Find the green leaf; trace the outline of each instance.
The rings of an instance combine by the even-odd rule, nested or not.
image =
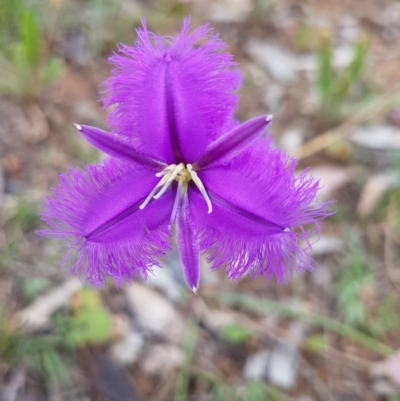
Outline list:
[[[212,389],[212,400],[215,401],[223,401],[225,400],[223,386],[219,383],[215,383],[215,384]]]
[[[328,342],[326,335],[322,334],[315,334],[313,335],[308,337],[304,344],[307,349],[311,351],[316,353],[320,353],[324,351],[326,349]]]
[[[248,385],[246,395],[246,401],[264,401],[266,398],[266,394],[265,389],[261,383],[253,382]]]
[[[25,9],[22,14],[20,30],[21,42],[24,46],[26,53],[28,63],[32,67],[38,66],[40,61],[41,43],[41,33],[40,26],[38,18],[36,14],[33,10]]]
[[[60,382],[63,386],[69,386],[71,383],[68,371],[63,361],[55,350],[49,347],[42,350],[43,371],[50,380],[51,382],[56,383]]]
[[[23,93],[26,88],[30,72],[29,65],[27,59],[26,47],[20,42],[13,47],[12,52],[12,57],[13,63],[14,73],[18,80],[18,92]]]
[[[99,294],[95,291],[88,289],[84,289],[78,294],[81,296],[80,300],[81,304],[76,313],[70,318],[69,332],[66,336],[66,341],[73,345],[80,345],[107,342],[111,336],[111,317],[109,312],[101,303]]]
[[[250,338],[251,336],[251,332],[250,332],[244,327],[243,326],[236,323],[232,323],[224,326],[220,329],[220,333],[221,337],[225,339],[227,341],[236,344],[240,344],[244,342]]]
[[[20,345],[21,341],[19,337],[14,333],[10,332],[2,327],[0,331],[0,359],[7,363],[12,364],[18,362],[20,354]],[[1,321],[1,326],[5,326],[5,322]]]
[[[362,72],[365,64],[366,56],[368,49],[368,39],[366,35],[362,35],[360,39],[356,45],[355,44],[353,60],[348,67],[348,75],[350,80],[353,81],[359,79]]]
[[[348,259],[349,266],[336,272],[338,280],[336,285],[336,289],[338,294],[338,302],[344,316],[345,322],[353,326],[358,326],[366,324],[368,314],[364,304],[360,298],[361,292],[373,282],[373,276],[368,265],[366,255],[364,250],[355,238],[349,238]]]

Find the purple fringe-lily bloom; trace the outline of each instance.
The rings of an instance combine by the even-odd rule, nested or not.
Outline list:
[[[176,239],[187,284],[195,293],[199,286],[199,253],[204,252],[213,269],[224,267],[229,278],[238,279],[245,275],[275,277],[282,282],[290,271],[312,270],[312,260],[308,253],[310,244],[307,240],[309,234],[319,230],[319,221],[330,214],[327,205],[315,201],[319,183],[304,172],[296,177],[294,172],[296,161],[271,145],[271,139],[262,135],[272,118],[263,115],[239,125],[232,117],[238,100],[233,92],[239,88],[240,79],[231,55],[223,52],[226,46],[206,25],[191,32],[189,20],[185,20],[177,38],[160,37],[148,31],[145,24],[137,31],[138,39],[135,47],[122,46],[109,60],[115,67],[105,85],[104,106],[111,109],[108,119],[112,134],[86,125],[76,125],[79,132],[89,143],[109,156],[101,165],[88,166],[85,170],[75,169],[62,176],[60,185],[46,201],[42,216],[52,229],[40,231],[42,235],[64,240],[68,251],[64,261],[70,264],[70,272],[83,277],[93,285],[102,285],[109,275],[117,285],[141,277],[145,279],[162,256],[169,250],[172,228],[176,227]],[[305,225],[313,227],[307,233]]]

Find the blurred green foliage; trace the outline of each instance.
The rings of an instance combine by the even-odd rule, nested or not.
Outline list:
[[[220,383],[216,383],[213,388],[211,401],[225,401],[227,400],[234,401],[289,401],[293,399],[277,389],[264,383],[258,382],[249,382],[246,386],[238,387],[228,385]]]
[[[21,14],[24,9],[25,0],[15,0],[11,1],[7,0],[0,0],[0,43],[2,47],[10,40],[14,39],[18,35],[19,31],[19,22]]]
[[[335,125],[342,119],[345,112],[350,110],[354,112],[355,109],[352,104],[355,100],[359,103],[363,97],[367,95],[362,89],[363,75],[368,49],[368,40],[366,35],[361,35],[358,41],[353,48],[353,56],[351,61],[342,71],[338,71],[333,64],[331,39],[328,33],[323,33],[320,38],[317,54],[318,65],[316,86],[321,99],[322,109],[322,116],[328,125]]]
[[[0,359],[8,364],[34,370],[42,373],[43,376],[50,386],[57,384],[67,387],[70,385],[69,373],[63,359],[60,355],[60,348],[62,348],[59,337],[55,336],[47,335],[34,336],[23,333],[15,328],[3,317],[0,323]]]
[[[24,280],[22,284],[22,291],[24,296],[28,301],[32,301],[37,298],[38,294],[39,294],[48,289],[51,285],[52,284],[50,280],[46,278],[35,277],[28,280]]]
[[[68,330],[64,331],[64,340],[68,344],[75,346],[79,346],[89,344],[103,343],[109,340],[111,336],[111,316],[107,309],[102,305],[99,292],[88,288],[85,288],[78,292],[80,305],[68,320],[67,325]]]
[[[16,207],[14,220],[21,228],[24,233],[30,232],[38,228],[39,228],[40,222],[38,214],[39,208],[37,202],[31,202],[21,199],[17,203]]]
[[[2,65],[0,72],[0,92],[13,94],[29,99],[36,98],[44,87],[60,75],[63,65],[62,59],[55,57],[49,57],[44,38],[44,30],[41,13],[42,9],[38,6],[31,5],[25,0],[10,1],[6,0],[0,0],[0,42],[1,46],[0,55],[0,61]]]
[[[291,401],[294,400],[278,389],[266,383],[258,381],[251,381],[237,385],[227,383],[224,379],[204,370],[194,370],[193,373],[197,380],[201,380],[210,388],[209,399],[212,401]]]
[[[135,38],[135,30],[140,24],[140,18],[145,18],[148,26],[158,32],[165,26],[173,25],[175,20],[179,21],[184,17],[189,16],[189,7],[188,3],[180,1],[160,0],[153,3],[150,9],[146,7],[140,2],[121,2],[113,0],[90,0],[90,7],[84,2],[77,2],[71,1],[63,3],[62,16],[58,21],[58,26],[68,30],[73,30],[83,35],[88,45],[87,51],[95,58],[102,56],[108,56],[112,50],[116,49],[118,43],[125,43],[131,45]]]
[[[228,324],[224,326],[220,329],[220,334],[223,339],[234,344],[239,344],[243,343],[251,337],[251,332],[245,327],[244,326],[237,323],[231,323],[233,324]]]
[[[60,338],[62,344],[72,349],[81,346],[92,344],[101,344],[107,342],[111,336],[111,316],[109,311],[102,304],[99,292],[89,288],[83,288],[75,294],[73,302],[76,304],[73,311],[69,315],[61,314],[57,314],[54,318],[53,325],[57,334]]]
[[[384,298],[380,301],[377,307],[377,311],[376,316],[373,316],[369,321],[369,325],[370,329],[374,334],[378,336],[382,336],[387,333],[395,331],[400,325],[400,317],[398,307],[400,304],[400,294],[393,292],[385,293]]]
[[[244,309],[264,314],[270,311],[288,318],[296,318],[301,320],[310,325],[328,330],[350,339],[367,348],[372,350],[377,353],[385,356],[393,354],[394,350],[389,346],[370,335],[365,334],[363,331],[354,328],[350,325],[325,315],[314,313],[303,307],[296,307],[264,298],[227,292],[216,294],[215,298],[228,305],[233,306],[239,306]]]
[[[338,270],[338,274],[336,288],[339,305],[344,316],[344,321],[348,324],[354,326],[362,326],[366,324],[367,320],[367,308],[362,296],[362,291],[367,287],[373,284],[373,276],[370,270],[367,262],[367,258],[365,250],[361,248],[360,244],[352,242],[347,252],[348,260],[348,265],[343,268]]]
[[[103,343],[109,339],[111,334],[111,315],[101,302],[99,293],[90,289],[83,289],[76,294],[77,302],[75,311],[69,315],[57,314],[53,317],[51,333],[34,334],[25,331],[23,327],[17,327],[4,310],[0,320],[0,360],[10,365],[40,372],[50,388],[55,385],[64,389],[70,388],[71,384],[68,367],[72,360],[76,347],[91,344]],[[48,281],[36,280],[33,286],[25,286],[24,292],[30,299],[34,298],[47,287]]]
[[[328,343],[328,339],[326,335],[319,333],[318,333],[308,336],[304,344],[304,347],[308,350],[315,353],[322,353],[327,347]]]

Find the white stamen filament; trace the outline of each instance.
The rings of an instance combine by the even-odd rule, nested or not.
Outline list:
[[[172,165],[167,166],[165,169],[160,172],[159,171],[156,175],[156,177],[161,177],[167,174],[168,174],[176,168],[176,165],[174,164],[170,164]]]
[[[208,207],[208,213],[209,215],[212,211],[212,204],[207,192],[202,182],[195,171],[194,172],[193,167],[190,163],[189,165],[188,163],[187,168],[192,179],[195,184],[199,190],[205,200]]]
[[[156,174],[157,178],[162,176],[162,178],[153,189],[149,194],[142,204],[139,207],[139,209],[143,210],[151,200],[158,190],[165,185],[176,167],[176,165],[171,165],[167,167],[161,172]]]
[[[162,177],[143,202],[139,207],[142,211],[148,204],[152,198],[159,199],[168,189],[174,180],[178,180],[178,186],[172,210],[170,222],[170,227],[174,223],[180,203],[184,194],[188,189],[188,183],[191,179],[204,198],[208,207],[208,213],[212,213],[212,203],[204,186],[197,173],[193,170],[193,166],[190,164],[185,165],[181,163],[177,165],[173,163],[160,172],[156,174],[156,177]]]
[[[159,199],[166,191],[175,179],[184,168],[184,167],[183,163],[181,163],[175,167],[170,173],[165,176],[165,177],[169,177],[168,178],[166,182],[161,189],[155,196],[154,194],[154,199]]]

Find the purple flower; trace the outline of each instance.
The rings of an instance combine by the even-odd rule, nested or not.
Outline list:
[[[170,238],[174,227],[186,283],[195,292],[199,285],[199,253],[204,252],[213,268],[225,267],[229,279],[238,279],[244,275],[276,277],[278,282],[283,281],[290,271],[312,270],[312,261],[307,251],[310,247],[307,235],[318,230],[318,222],[329,214],[326,205],[315,201],[319,183],[305,173],[295,176],[296,161],[271,145],[271,140],[262,134],[272,118],[265,116],[258,117],[240,125],[231,117],[237,105],[237,96],[232,93],[239,88],[240,79],[231,55],[224,53],[225,44],[205,25],[189,33],[190,23],[186,19],[177,38],[160,37],[147,31],[145,23],[137,32],[138,38],[135,47],[122,46],[110,59],[115,68],[106,83],[104,106],[112,109],[107,120],[113,132],[109,133],[93,127],[77,125],[78,132],[95,147],[110,156],[100,165],[88,166],[85,170],[74,169],[67,175],[61,175],[61,183],[46,200],[42,216],[52,229],[40,231],[42,235],[63,239],[68,251],[64,261],[69,264],[72,273],[82,276],[93,285],[102,285],[108,275],[118,284],[140,277],[146,278],[153,267],[170,248]],[[304,225],[312,225],[307,233]]]

